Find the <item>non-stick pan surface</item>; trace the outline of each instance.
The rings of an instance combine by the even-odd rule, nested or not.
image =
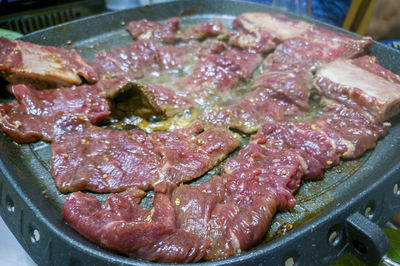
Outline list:
[[[252,249],[234,257],[214,262],[199,263],[206,265],[217,264],[224,265],[253,263],[276,265],[283,264],[289,258],[299,265],[316,265],[329,264],[349,250],[349,244],[344,221],[353,213],[360,212],[374,222],[381,226],[400,209],[400,197],[396,190],[400,185],[400,116],[392,120],[392,127],[388,135],[377,143],[377,147],[358,160],[344,161],[337,166],[327,171],[323,180],[314,182],[305,182],[296,195],[297,205],[293,210],[278,213],[275,217],[264,241]],[[25,249],[39,265],[126,265],[149,264],[149,262],[131,259],[105,250],[90,242],[73,230],[61,219],[60,211],[66,196],[57,191],[49,171],[51,154],[49,144],[42,142],[26,145],[19,145],[11,141],[4,134],[0,134],[0,214]],[[104,14],[79,20],[33,33],[21,39],[39,44],[76,48],[84,57],[92,58],[96,51],[127,44],[133,40],[123,28],[130,21],[144,18],[161,21],[174,16],[180,16],[182,26],[208,20],[220,19],[229,27],[234,17],[244,12],[279,12],[267,6],[247,2],[206,0],[174,2]],[[400,75],[400,53],[374,41],[369,54],[376,56],[382,65]],[[308,19],[287,14],[291,17],[298,18],[336,30],[343,30]],[[211,175],[206,175],[196,182],[202,182]],[[105,195],[98,197],[104,199]]]

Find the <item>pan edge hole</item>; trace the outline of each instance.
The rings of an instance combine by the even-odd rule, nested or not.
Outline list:
[[[283,263],[284,266],[293,266],[298,265],[297,262],[299,259],[299,253],[293,250],[289,252],[288,252],[284,258]]]
[[[364,216],[371,220],[374,216],[376,208],[376,204],[374,200],[370,200],[364,210]]]
[[[283,265],[287,266],[291,266],[295,265],[294,258],[292,257],[290,257],[285,260],[285,264]]]
[[[15,206],[13,201],[10,196],[7,195],[6,198],[6,205],[8,212],[13,213],[15,212]]]
[[[394,196],[399,196],[400,194],[399,187],[400,186],[396,183],[393,188],[393,192]]]
[[[36,229],[32,227],[31,226],[29,232],[30,236],[30,239],[33,244],[35,244],[40,241],[40,232]]]
[[[327,239],[329,244],[333,246],[337,246],[341,240],[342,238],[342,232],[339,226],[340,225],[334,225],[328,232],[328,237]]]

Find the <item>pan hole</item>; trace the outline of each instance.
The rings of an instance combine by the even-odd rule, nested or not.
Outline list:
[[[340,241],[342,237],[342,234],[340,229],[338,225],[334,225],[328,232],[328,242],[333,246],[337,246]]]
[[[399,191],[399,187],[398,184],[395,184],[393,188],[393,193],[395,196],[399,196],[400,195]]]
[[[30,228],[30,238],[31,242],[35,244],[36,243],[40,240],[40,234],[38,230],[33,228]]]
[[[285,262],[285,266],[293,266],[294,264],[294,258],[292,257],[290,257],[286,259]]]
[[[12,213],[15,212],[15,206],[13,200],[8,196],[6,196],[6,202],[7,210]]]
[[[373,201],[371,200],[367,205],[367,206],[364,211],[364,216],[370,219],[372,219],[373,218],[376,207],[375,201]]]
[[[358,240],[355,240],[352,242],[355,249],[358,253],[362,254],[366,254],[367,252],[367,248],[363,243]]]
[[[285,257],[286,259],[284,261],[284,266],[292,266],[296,265],[296,261],[298,261],[299,256],[297,252],[295,251],[291,251],[287,253]]]

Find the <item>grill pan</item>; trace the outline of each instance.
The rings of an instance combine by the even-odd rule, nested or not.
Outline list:
[[[266,238],[254,248],[239,255],[218,261],[197,263],[201,265],[240,265],[244,264],[271,265],[323,265],[330,264],[347,252],[351,251],[368,264],[377,264],[388,249],[388,240],[379,227],[384,225],[400,208],[400,115],[391,120],[392,126],[387,136],[378,142],[376,148],[357,160],[343,161],[337,166],[327,171],[323,180],[314,182],[304,182],[296,195],[297,205],[293,210],[278,213],[273,220]],[[7,225],[24,248],[39,265],[149,265],[154,263],[129,258],[103,249],[87,240],[67,225],[61,217],[60,212],[65,196],[57,191],[49,171],[51,153],[49,144],[42,142],[26,145],[17,144],[1,133],[0,138],[0,213]],[[250,2],[205,0],[172,2],[103,14],[59,25],[24,36],[21,40],[41,44],[74,48],[87,58],[92,58],[97,50],[128,44],[132,39],[124,29],[124,25],[130,21],[144,18],[161,21],[174,16],[181,16],[181,24],[185,25],[207,20],[220,19],[227,25],[231,25],[233,18],[244,12],[282,12],[266,6]],[[369,54],[376,56],[382,65],[395,73],[400,75],[400,52],[373,41]],[[305,17],[287,14],[289,17],[302,19],[335,30],[347,32],[341,29],[318,22]],[[210,173],[196,181],[201,182],[209,178]],[[99,199],[105,199],[107,195],[99,195]]]

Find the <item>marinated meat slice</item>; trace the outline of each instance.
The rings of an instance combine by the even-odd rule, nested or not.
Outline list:
[[[311,25],[305,22],[297,20],[292,20],[281,14],[253,13],[243,13],[234,20],[233,25],[239,31],[232,34],[229,41],[231,45],[237,46],[246,49],[251,49],[260,52],[267,52],[275,48],[277,44],[284,40],[304,35],[309,30]]]
[[[196,40],[202,40],[209,37],[214,37],[222,35],[226,35],[228,32],[227,28],[226,28],[220,20],[216,20],[208,22],[203,22],[193,25],[186,27],[181,28],[177,33],[176,38],[179,40],[185,41]]]
[[[114,100],[114,104],[112,110],[113,116],[117,116],[125,117],[129,114],[133,114],[145,118],[156,116],[160,118],[167,118],[172,117],[186,109],[190,109],[193,105],[193,101],[185,97],[177,95],[174,90],[168,88],[160,85],[152,84],[143,84],[137,81],[132,83],[132,88],[127,93],[118,95]]]
[[[322,60],[331,61],[338,58],[353,58],[360,55],[364,54],[372,43],[372,38],[368,36],[359,36],[351,35],[347,33],[340,32],[328,29],[323,27],[313,25],[310,29],[303,37],[316,43],[324,44],[327,48],[321,50],[321,54]]]
[[[151,40],[169,43],[180,41],[201,40],[208,37],[217,37],[215,36],[226,34],[227,30],[221,21],[217,20],[208,22],[203,22],[186,27],[180,28],[179,25],[179,18],[169,18],[164,24],[157,22],[144,19],[137,21],[131,21],[126,28],[135,39],[142,40]]]
[[[126,28],[129,33],[136,39],[141,40],[155,40],[164,42],[168,43],[172,43],[176,41],[176,34],[179,28],[179,18],[169,18],[164,24],[157,22],[144,19],[137,21],[131,21]]]
[[[246,51],[238,49],[228,49],[222,53],[222,55],[232,59],[237,63],[239,64],[239,68],[238,72],[241,78],[249,78],[253,77],[253,73],[258,66],[260,65],[262,58],[260,54]]]
[[[279,210],[295,207],[295,200],[292,194],[298,189],[303,172],[303,168],[301,158],[294,152],[287,150],[272,149],[256,143],[249,143],[246,147],[239,152],[238,156],[227,161],[223,168],[224,172],[230,175],[226,184],[228,190],[234,199],[235,202],[240,203],[246,200],[246,195],[252,195],[263,196],[266,190],[275,195]]]
[[[209,39],[202,42],[200,43],[202,44],[197,44],[195,43],[191,44],[195,49],[196,47],[196,52],[195,52],[198,56],[210,54],[219,54],[226,50],[228,46],[227,45],[225,42],[214,39]]]
[[[154,174],[162,157],[154,151],[154,146],[149,140],[144,132],[138,130],[130,132],[122,131],[116,131],[100,128],[71,115],[64,115],[58,119],[54,128],[54,139],[51,146],[52,156],[51,173],[55,181],[57,188],[63,193],[84,190],[99,192],[116,192],[125,190],[132,187],[147,189],[151,187],[151,184],[157,180],[157,176]]]
[[[318,129],[326,133],[335,143],[337,154],[344,158],[356,158],[364,154],[367,150],[375,147],[377,140],[385,135],[389,128],[389,123],[384,123],[382,124],[377,121],[372,121],[368,120],[364,113],[350,108],[347,108],[339,104],[331,103],[323,110],[324,114],[321,118],[313,120],[312,122]]]
[[[174,68],[179,68],[183,66],[184,60],[187,53],[187,48],[169,45],[165,46],[157,45],[150,41],[142,40],[144,41],[135,41],[126,46],[122,46],[107,50],[102,50],[96,53],[95,59],[89,63],[96,69],[96,70],[100,77],[105,78],[128,77],[136,79],[142,78],[148,71],[157,71]]]
[[[76,87],[46,90],[36,90],[33,86],[19,85],[12,85],[8,87],[10,93],[14,95],[16,99],[9,104],[0,104],[0,129],[8,135],[15,141],[21,143],[27,143],[40,140],[51,141],[52,139],[53,128],[56,118],[60,112],[72,113],[84,120],[88,120],[92,123],[97,123],[107,118],[109,114],[109,104],[103,95],[102,97],[103,89],[100,82],[94,85],[84,85]]]
[[[256,144],[250,144],[240,152],[237,158],[229,159],[223,168],[225,173],[221,176],[214,176],[210,181],[198,186],[181,185],[173,191],[171,200],[174,207],[178,227],[197,235],[205,241],[209,240],[211,244],[204,259],[211,260],[226,257],[240,252],[255,244],[263,237],[276,210],[281,209],[291,208],[296,204],[292,194],[298,187],[303,171],[299,157],[294,152],[268,149]]]
[[[360,107],[364,108],[377,117],[381,122],[389,119],[400,111],[400,83],[391,81],[398,78],[388,70],[380,70],[384,72],[378,75],[374,74],[375,70],[381,68],[375,65],[377,64],[376,60],[372,58],[366,65],[361,65],[359,59],[355,65],[352,60],[338,59],[324,66],[316,73],[316,77],[314,81],[315,88],[322,94],[328,97],[336,100],[345,105],[350,106],[355,108]],[[367,67],[372,70],[367,70],[363,67]],[[356,79],[353,77],[363,77]]]
[[[150,140],[154,145],[156,150],[162,157],[157,173],[161,178],[155,182],[179,183],[193,179],[202,175],[220,162],[230,153],[235,149],[240,146],[240,136],[224,128],[212,128],[204,130],[202,123],[197,121],[188,128],[167,132],[158,133],[156,132],[149,135]]]
[[[195,67],[192,74],[180,79],[176,84],[177,88],[185,93],[185,95],[192,96],[197,103],[201,105],[206,102],[205,98],[210,97],[219,93],[224,93],[234,88],[238,82],[239,78],[239,74],[237,73],[240,69],[239,64],[234,59],[219,55],[205,55],[200,57],[199,61]]]
[[[327,63],[339,58],[352,58],[363,53],[368,48],[372,41],[370,38],[364,37],[356,37],[349,35],[331,31],[321,28],[313,27],[314,31],[310,32],[306,36],[289,39],[280,44],[274,52],[265,59],[264,66],[264,70],[277,71],[292,71],[299,69],[310,71],[312,71]]]
[[[92,241],[105,247],[127,255],[131,257],[144,259],[152,261],[169,262],[195,262],[199,260],[204,256],[207,244],[202,241],[195,235],[180,229],[176,228],[174,213],[169,198],[165,195],[159,193],[155,195],[153,202],[154,207],[150,210],[144,210],[137,204],[144,193],[133,189],[117,195],[112,193],[102,205],[94,196],[85,194],[81,192],[75,192],[68,196],[63,206],[62,213],[63,218],[75,229],[80,233]]]
[[[64,193],[73,191],[84,190],[99,192],[118,192],[133,187],[144,189],[148,189],[159,183],[169,183],[176,184],[199,177],[222,160],[232,151],[240,145],[240,137],[226,129],[214,128],[204,129],[200,122],[196,122],[186,128],[164,133],[153,133],[148,136],[143,132],[138,130],[128,132],[124,131],[115,131],[94,126],[70,115],[64,115],[57,121],[54,132],[55,138],[52,144],[52,163],[51,172],[60,191]]]
[[[325,133],[318,130],[312,122],[297,122],[295,123],[281,122],[279,123],[267,123],[262,126],[255,135],[252,136],[252,140],[259,144],[275,149],[290,150],[298,153],[303,159],[306,164],[304,170],[306,177],[313,179],[321,177],[323,168],[328,168],[339,163],[339,157],[337,153],[335,144]],[[319,162],[320,166],[316,167],[318,165],[315,161]]]
[[[176,86],[186,95],[190,95],[198,104],[203,105],[207,102],[206,99],[215,96],[226,93],[234,88],[237,84],[240,78],[247,78],[251,77],[254,70],[260,64],[261,58],[260,54],[249,53],[244,51],[234,50],[228,50],[221,55],[212,54],[210,55],[201,55],[199,61],[195,67],[193,73],[177,81]]]
[[[269,88],[262,86],[247,94],[241,99],[229,106],[221,107],[215,107],[206,109],[201,119],[212,124],[221,126],[223,125],[240,130],[245,133],[251,133],[256,132],[263,123],[277,121],[281,121],[299,112],[299,110],[297,106],[286,101]]]
[[[198,187],[194,186],[183,185],[174,190],[171,200],[174,205],[177,222],[178,227],[186,231],[196,235],[205,242],[210,242],[211,244],[207,251],[206,256],[202,259],[211,260],[231,256],[246,249],[251,245],[257,243],[263,236],[276,210],[276,204],[274,200],[274,196],[265,191],[263,197],[252,197],[253,201],[252,205],[244,206],[239,205],[234,202],[230,202],[228,197],[225,201],[224,185],[221,177],[213,177],[212,180]],[[219,189],[222,189],[222,195],[217,195]]]
[[[11,83],[15,84],[19,83],[36,85],[42,88],[52,88],[62,86],[78,85],[82,83],[82,78],[88,82],[93,83],[97,81],[97,75],[93,68],[87,63],[85,59],[80,56],[76,50],[69,50],[48,46],[42,46],[31,43],[15,40],[10,40],[0,36],[0,75]]]
[[[211,260],[223,258],[237,254],[248,249],[260,241],[265,234],[271,222],[273,216],[276,211],[276,203],[273,195],[267,193],[260,197],[258,196],[253,196],[247,197],[253,204],[235,206],[234,204],[229,204],[219,205],[213,215],[216,219],[219,227],[224,226],[227,230],[222,232],[222,236],[215,239],[213,249],[209,249],[205,258],[207,260]]]
[[[300,107],[301,109],[306,110],[308,109],[308,101],[309,91],[312,86],[312,77],[310,71],[300,70],[295,71],[266,71],[254,81],[253,87],[256,88],[262,87],[271,89],[277,93],[285,97],[288,101],[293,103]]]

